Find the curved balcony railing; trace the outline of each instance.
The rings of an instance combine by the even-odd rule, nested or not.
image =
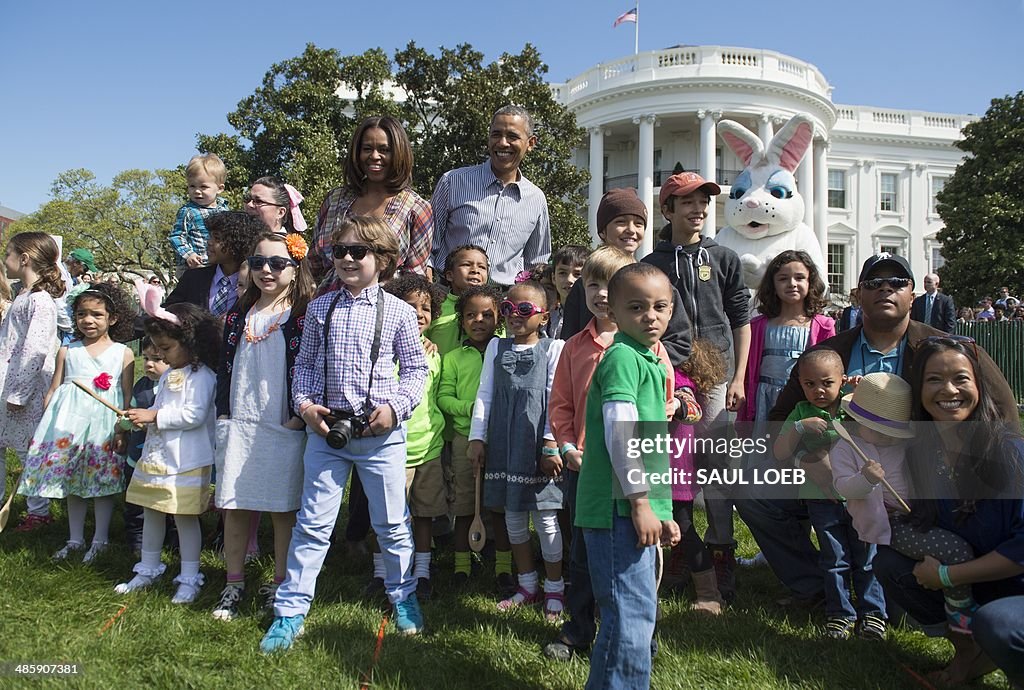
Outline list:
[[[818,95],[825,100],[830,100],[832,88],[823,75],[814,65],[773,51],[719,46],[680,46],[663,50],[645,52],[601,64],[565,83],[551,85],[554,97],[565,105],[592,97],[606,89],[668,79],[689,78],[743,78],[756,79],[807,90]]]

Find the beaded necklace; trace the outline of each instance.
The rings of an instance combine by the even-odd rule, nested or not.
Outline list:
[[[280,328],[280,324],[286,312],[281,310],[274,322],[270,324],[266,331],[262,335],[257,335],[253,332],[250,318],[247,315],[244,334],[247,343],[254,344],[264,341]]]

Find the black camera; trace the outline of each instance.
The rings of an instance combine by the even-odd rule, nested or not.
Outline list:
[[[353,437],[360,437],[369,426],[369,417],[366,413],[358,415],[343,411],[332,410],[325,418],[329,428],[326,438],[326,443],[333,449],[343,449]]]

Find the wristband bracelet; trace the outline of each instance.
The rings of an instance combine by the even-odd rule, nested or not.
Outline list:
[[[542,447],[542,454],[546,456],[559,456],[559,449],[555,448],[544,446],[546,447]]]
[[[954,586],[949,576],[949,569],[947,565],[943,564],[938,566],[938,574],[940,581],[945,589],[953,588]]]
[[[566,442],[561,448],[559,452],[563,455],[570,451],[579,451],[576,445],[570,442]]]
[[[805,450],[798,450],[793,457],[793,464],[794,468],[800,468],[800,465],[802,458],[809,453]]]
[[[794,424],[794,428],[800,435],[804,435],[806,431],[804,426],[801,420],[797,420]]]

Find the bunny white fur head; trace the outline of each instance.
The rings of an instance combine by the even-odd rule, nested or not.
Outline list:
[[[767,264],[784,249],[798,249],[808,253],[822,275],[826,275],[826,265],[819,242],[812,230],[803,221],[805,204],[796,188],[793,173],[810,146],[813,134],[812,120],[806,115],[798,114],[783,126],[771,141],[766,150],[759,138],[738,123],[724,120],[718,124],[718,131],[729,147],[742,159],[747,168],[735,179],[725,207],[728,223],[716,236],[716,241],[739,254],[745,286],[756,291],[763,277]]]
[[[718,123],[718,132],[726,143],[747,167],[735,178],[725,208],[727,222],[737,233],[749,239],[757,239],[787,232],[797,228],[804,216],[804,201],[797,189],[793,173],[811,144],[813,133],[813,123],[808,116],[798,113],[773,138],[766,151],[760,139],[746,128],[736,122],[724,120]]]

